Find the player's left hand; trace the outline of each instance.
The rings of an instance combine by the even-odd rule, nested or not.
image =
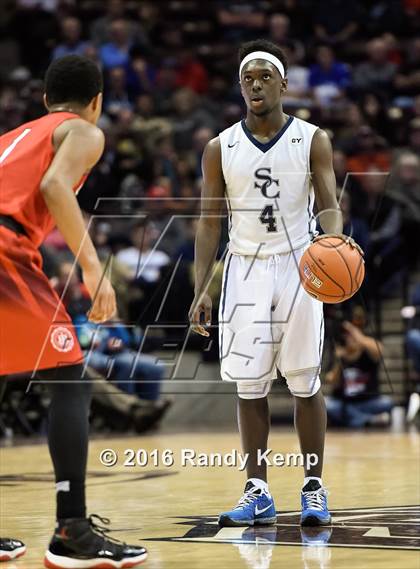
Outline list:
[[[209,337],[209,332],[206,330],[205,326],[211,326],[212,300],[208,294],[202,294],[199,298],[195,297],[192,303],[189,313],[189,319],[191,324],[191,328],[194,332],[206,337]],[[201,324],[201,315],[204,314],[204,319],[205,325]]]
[[[90,296],[92,300],[92,307],[88,313],[88,320],[94,323],[102,323],[112,318],[117,312],[115,291],[107,277],[103,276],[99,270],[93,269],[83,270],[83,281],[88,290]]]
[[[360,255],[364,256],[364,252],[363,250],[357,243],[353,238],[347,235],[341,234],[328,233],[326,234],[322,234],[317,236],[312,242],[316,242],[324,238],[329,237],[335,237],[340,239],[354,248],[360,253]]]

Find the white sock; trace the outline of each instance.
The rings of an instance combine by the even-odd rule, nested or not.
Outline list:
[[[264,480],[256,478],[251,478],[247,480],[247,482],[251,482],[254,486],[260,489],[266,494],[270,497],[270,493],[268,488],[268,484]]]
[[[315,477],[311,476],[309,477],[304,477],[303,487],[311,480],[315,480],[319,482],[319,483],[322,488],[322,479],[318,477]]]

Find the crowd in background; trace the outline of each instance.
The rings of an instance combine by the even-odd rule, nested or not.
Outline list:
[[[140,335],[149,322],[185,323],[192,296],[193,245],[201,191],[201,156],[206,143],[219,132],[244,117],[244,107],[237,78],[237,49],[241,42],[266,37],[283,48],[289,60],[288,89],[283,110],[325,128],[332,139],[338,193],[345,218],[345,228],[365,250],[368,277],[363,292],[367,304],[380,295],[393,295],[401,282],[416,270],[420,219],[420,0],[252,0],[214,1],[84,0],[3,0],[0,15],[0,134],[44,114],[42,76],[52,59],[75,52],[93,58],[103,70],[105,84],[103,114],[99,123],[106,135],[105,153],[78,196],[81,206],[90,216],[90,233],[106,265],[112,252],[112,273],[119,300],[119,321],[139,325]],[[53,231],[43,249],[46,271],[60,291],[69,278],[69,255],[61,236]],[[85,314],[88,298],[76,273],[66,292],[65,303],[75,319]],[[135,339],[119,338],[119,345],[130,350]],[[108,340],[98,344],[110,351]]]

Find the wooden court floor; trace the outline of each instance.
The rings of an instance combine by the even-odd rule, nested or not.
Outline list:
[[[217,513],[234,505],[241,493],[245,474],[232,466],[199,466],[216,453],[226,455],[238,446],[237,433],[161,433],[151,436],[94,440],[90,447],[88,490],[88,512],[111,518],[116,536],[130,543],[143,543],[149,550],[149,558],[143,566],[151,569],[192,568],[241,568],[264,569],[274,568],[331,569],[420,569],[420,507],[419,437],[418,433],[332,432],[328,435],[324,481],[330,493],[329,504],[333,514],[332,527],[301,532],[298,522],[301,469],[295,466],[269,468],[271,491],[275,497],[278,514],[277,527],[257,529],[233,528],[218,529]],[[34,569],[42,566],[43,552],[53,528],[54,510],[54,492],[51,467],[46,445],[33,444],[0,449],[1,501],[0,535],[9,535],[23,539],[28,547],[27,555],[16,562],[2,564],[2,569]],[[272,432],[270,448],[283,454],[299,452],[292,430]],[[117,466],[102,466],[98,457],[103,449],[111,449],[118,454]],[[181,464],[186,455],[184,449],[196,451],[195,466]],[[145,449],[137,457],[141,465],[148,460],[148,466],[136,466],[136,457],[130,460],[132,453],[124,454],[125,449]]]

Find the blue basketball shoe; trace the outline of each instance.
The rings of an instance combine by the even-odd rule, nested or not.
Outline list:
[[[301,495],[302,512],[301,517],[301,526],[314,526],[329,525],[331,522],[331,517],[327,507],[327,491],[321,486],[317,480],[309,480],[302,490]]]
[[[245,526],[262,525],[268,525],[276,523],[277,518],[274,502],[270,494],[266,493],[263,489],[258,487],[249,479],[245,485],[244,494],[240,499],[236,507],[229,511],[222,513],[219,517],[219,525],[223,527]]]

